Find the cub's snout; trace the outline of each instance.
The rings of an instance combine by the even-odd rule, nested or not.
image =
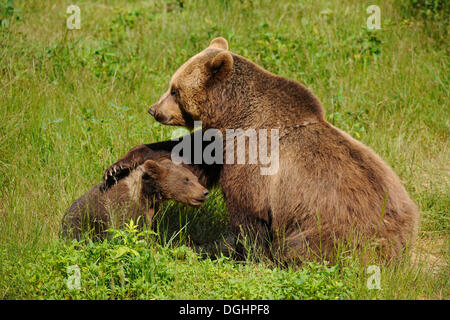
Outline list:
[[[196,184],[199,186],[196,186],[197,191],[195,189],[188,202],[191,206],[198,206],[200,205],[206,200],[209,193],[209,191],[205,188],[197,181]]]

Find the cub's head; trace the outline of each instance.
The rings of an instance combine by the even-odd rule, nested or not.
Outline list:
[[[228,42],[223,38],[215,38],[210,44],[208,48],[191,58],[179,68],[171,78],[168,90],[164,93],[160,100],[149,109],[149,113],[154,116],[157,121],[167,125],[174,125],[192,128],[194,120],[200,120],[201,109],[206,97],[208,89],[218,81],[224,81],[233,71],[233,56],[228,50]]]
[[[150,196],[156,191],[162,198],[162,200],[169,199],[173,199],[192,206],[199,206],[206,198],[208,194],[208,190],[200,184],[197,177],[188,169],[180,165],[176,165],[169,159],[161,159],[158,161],[148,160],[143,164],[142,185],[142,191],[144,195]]]

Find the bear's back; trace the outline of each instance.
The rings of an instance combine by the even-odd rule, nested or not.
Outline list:
[[[318,218],[321,221],[322,232],[330,233],[339,238],[353,233],[380,234],[387,238],[398,237],[398,243],[404,244],[416,234],[419,214],[417,209],[394,172],[375,152],[339,129],[324,121],[310,126],[282,131],[280,135],[280,166],[278,174],[272,178],[276,187],[272,189],[271,199],[277,199],[270,204],[279,215],[277,224],[288,226],[297,223],[305,233],[317,229]],[[284,194],[273,195],[278,190],[285,190]],[[310,242],[319,241],[319,238],[309,237]],[[287,184],[291,188],[282,188]]]

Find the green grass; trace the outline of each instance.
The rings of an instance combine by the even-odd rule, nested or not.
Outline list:
[[[409,1],[380,1],[382,30],[370,31],[365,26],[369,2],[347,1],[137,1],[76,1],[81,9],[81,30],[68,31],[66,27],[66,8],[72,1],[13,1],[14,12],[3,5],[0,9],[0,299],[103,298],[306,299],[449,299],[449,207],[450,199],[448,138],[449,128],[449,64],[448,17],[413,15],[414,11],[405,9]],[[73,201],[101,179],[104,170],[134,145],[167,139],[175,128],[160,126],[147,113],[147,108],[165,91],[171,74],[187,59],[205,48],[216,35],[226,37],[232,51],[248,58],[272,72],[300,81],[310,88],[323,103],[327,119],[371,147],[389,163],[398,174],[422,213],[418,251],[424,258],[417,263],[405,262],[381,267],[382,290],[368,290],[366,269],[353,261],[342,258],[335,267],[316,262],[297,269],[282,268],[270,262],[250,258],[245,264],[223,256],[216,259],[204,258],[191,249],[193,243],[203,245],[227,237],[229,225],[223,200],[218,190],[199,211],[171,203],[164,207],[161,232],[144,245],[136,240],[126,245],[139,253],[116,254],[129,234],[109,242],[73,244],[59,240],[61,217]],[[82,290],[73,293],[66,288],[67,266],[78,263],[82,272]]]

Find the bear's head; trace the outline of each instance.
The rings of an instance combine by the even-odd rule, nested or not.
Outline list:
[[[228,50],[228,44],[226,40],[220,37],[215,39],[210,43],[209,47],[191,58],[178,69],[171,79],[168,90],[164,93],[160,100],[149,109],[149,113],[154,116],[157,121],[167,125],[174,125],[192,128],[195,120],[201,120],[201,111],[207,97],[208,89],[216,83],[224,80],[229,77],[233,70],[233,56]]]
[[[142,192],[144,196],[150,196],[150,197],[156,193],[160,196],[160,200],[172,199],[193,206],[199,206],[206,198],[208,194],[208,190],[200,184],[197,177],[190,170],[183,166],[175,164],[170,159],[164,158],[157,161],[149,160],[146,161],[143,166],[142,183]]]

